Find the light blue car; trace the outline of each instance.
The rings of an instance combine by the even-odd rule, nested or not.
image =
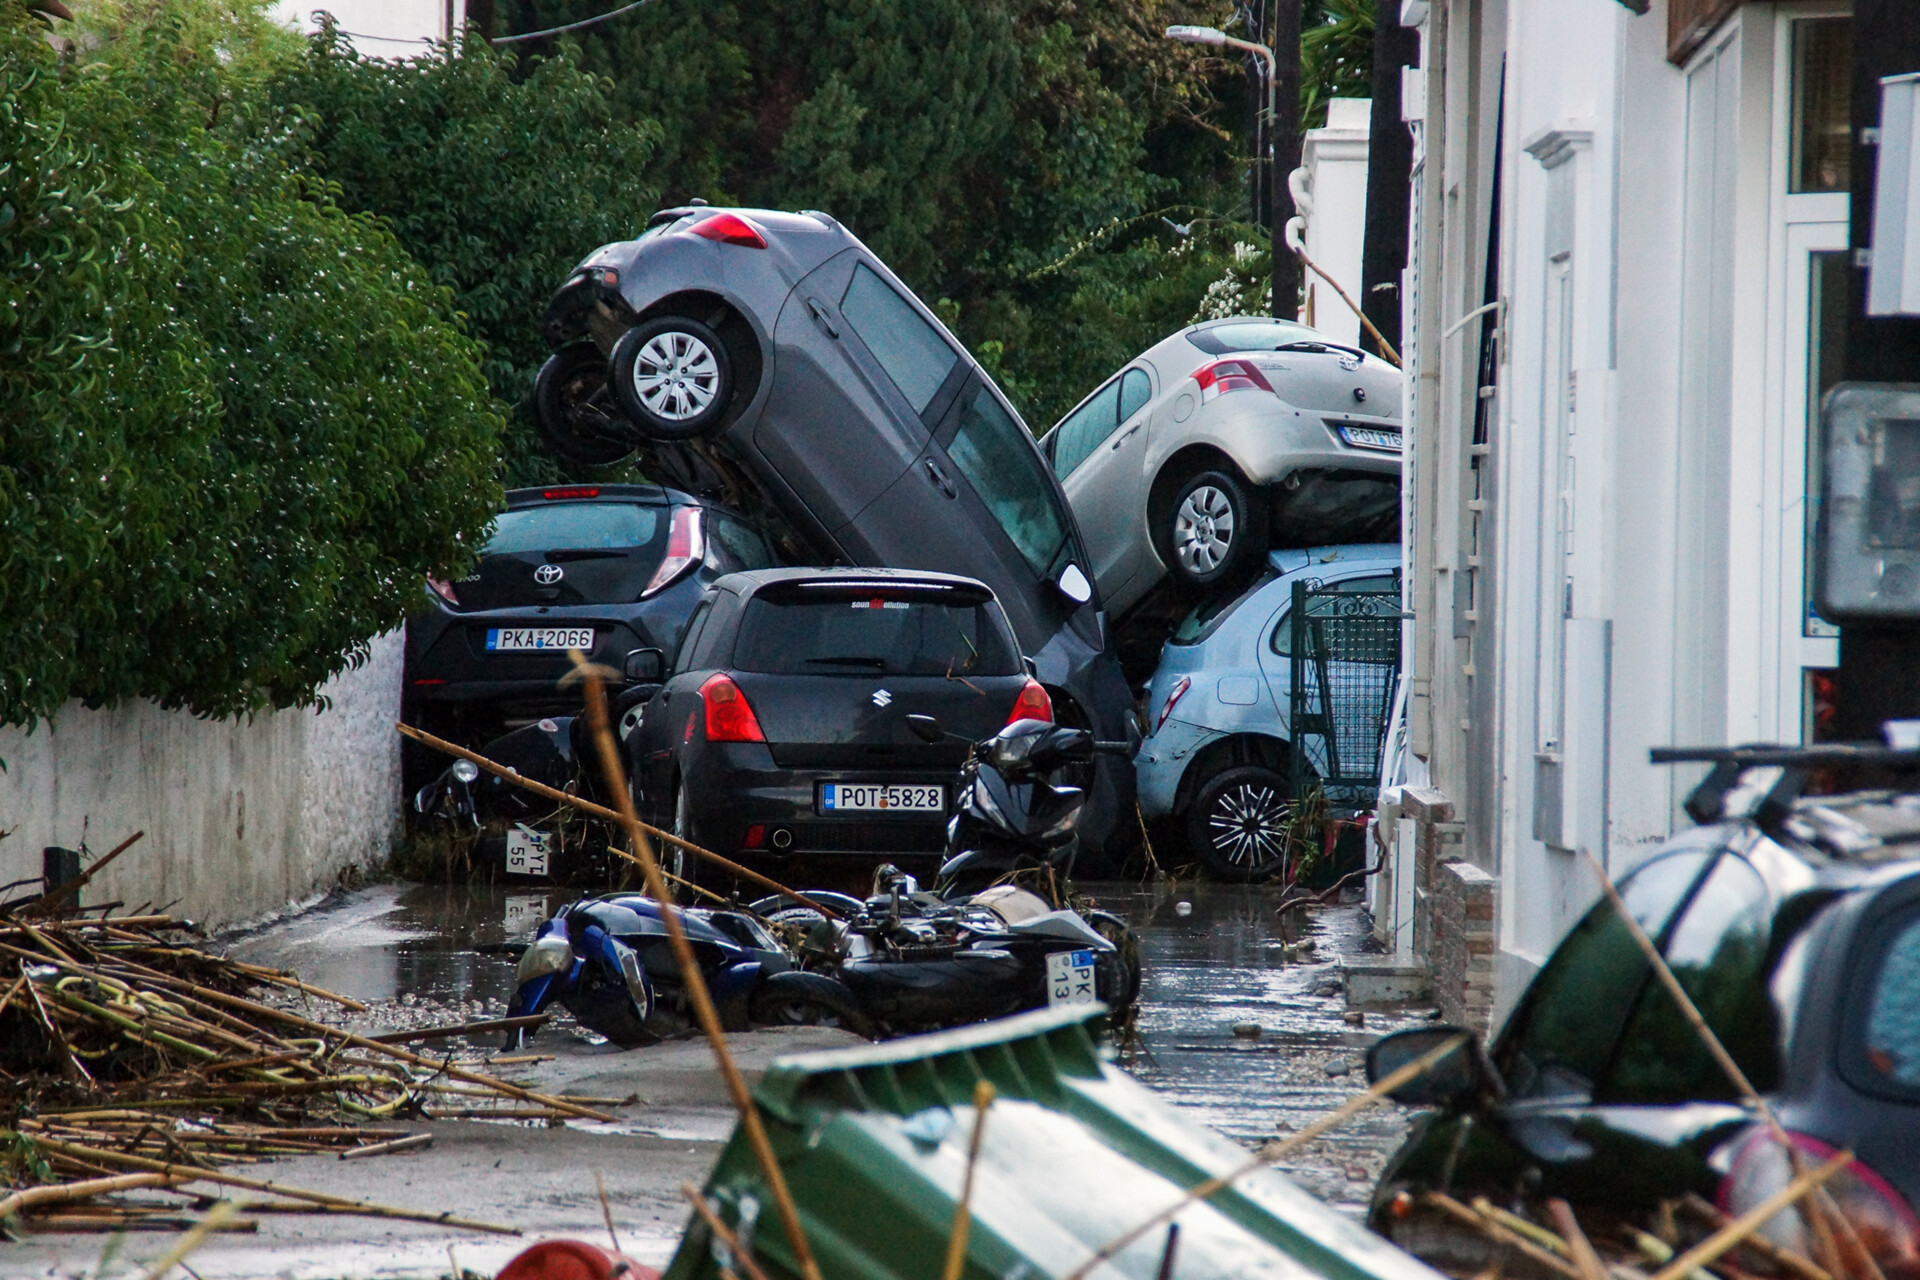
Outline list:
[[[1203,603],[1181,621],[1165,645],[1145,702],[1150,732],[1135,757],[1139,802],[1146,817],[1182,819],[1189,848],[1216,877],[1242,881],[1261,879],[1278,869],[1284,850],[1284,824],[1290,797],[1289,783],[1292,591],[1296,581],[1312,581],[1350,591],[1399,591],[1400,545],[1370,544],[1271,552],[1269,570],[1239,596]]]

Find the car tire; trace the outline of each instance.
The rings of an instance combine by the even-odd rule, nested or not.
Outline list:
[[[548,358],[537,375],[534,400],[536,433],[547,448],[566,462],[583,465],[605,465],[617,462],[633,450],[634,442],[621,436],[632,428],[620,418],[609,392],[607,362],[596,347],[583,343],[567,347]]]
[[[707,861],[678,845],[660,841],[663,868],[686,882],[707,888],[713,880]],[[692,819],[690,802],[684,785],[676,785],[674,791],[674,810],[671,832],[682,840],[695,844],[701,843]]]
[[[699,437],[718,425],[729,407],[734,391],[733,365],[723,340],[708,326],[685,316],[658,316],[628,330],[616,343],[609,364],[610,383],[619,408],[648,438],[658,441],[684,441]]]
[[[1284,868],[1289,835],[1288,826],[1292,810],[1291,786],[1285,776],[1262,765],[1248,765],[1226,768],[1201,786],[1187,812],[1186,824],[1189,847],[1213,878],[1238,883],[1251,883],[1267,879]]]
[[[1267,553],[1267,511],[1256,490],[1236,473],[1226,468],[1205,468],[1194,473],[1171,489],[1170,499],[1157,518],[1156,549],[1175,582],[1188,590],[1209,591],[1239,584]]]

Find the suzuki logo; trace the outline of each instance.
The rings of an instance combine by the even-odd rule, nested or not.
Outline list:
[[[533,576],[537,584],[544,585],[551,585],[560,581],[564,575],[564,570],[558,565],[548,563],[539,565],[535,570]]]
[[[892,702],[893,696],[887,689],[882,688],[871,694],[871,701],[877,707],[884,708]]]
[[[1358,368],[1361,363],[1361,358],[1350,353],[1340,355],[1338,362],[1342,370],[1351,371]]]

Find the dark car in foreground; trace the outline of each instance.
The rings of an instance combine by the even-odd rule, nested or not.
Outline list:
[[[1809,770],[1833,763],[1815,749],[1779,752],[1780,763],[1724,761],[1688,804],[1711,822],[1676,836],[1619,883],[1624,900],[1717,1036],[1789,1133],[1798,1154],[1784,1153],[1695,1033],[1608,901],[1597,904],[1551,955],[1488,1050],[1455,1053],[1431,1076],[1394,1093],[1399,1100],[1430,1105],[1376,1188],[1372,1224],[1404,1247],[1443,1264],[1462,1243],[1418,1196],[1428,1190],[1501,1202],[1555,1196],[1635,1215],[1693,1193],[1738,1216],[1790,1182],[1793,1159],[1812,1169],[1842,1148],[1858,1158],[1827,1187],[1889,1279],[1920,1275],[1920,974],[1920,795],[1874,792],[1793,799]],[[1451,1029],[1420,1029],[1378,1041],[1367,1063],[1376,1080],[1443,1040]],[[1764,1232],[1776,1244],[1819,1257],[1797,1213],[1774,1216]],[[1721,796],[1752,816],[1720,818]]]
[[[571,666],[570,649],[619,671],[633,650],[674,651],[707,584],[727,572],[771,565],[774,553],[758,530],[738,514],[678,491],[646,485],[569,485],[510,490],[472,574],[456,582],[429,581],[427,607],[408,621],[403,716],[433,732],[483,741],[508,726],[579,710],[578,694],[557,684]]]
[[[556,451],[586,461],[612,461],[637,448],[647,472],[694,493],[722,495],[789,535],[787,560],[948,572],[978,579],[991,587],[1064,722],[1116,741],[1133,733],[1132,699],[1112,648],[1075,521],[1051,469],[1011,405],[965,348],[857,237],[825,214],[688,206],[656,213],[639,239],[603,246],[579,265],[550,301],[542,329],[555,352],[541,373],[535,399],[543,435]],[[1131,771],[1117,759],[1099,764],[1085,821],[1091,843],[1120,853],[1137,843]]]
[[[935,858],[943,850],[954,782],[969,742],[988,737],[1014,718],[1051,719],[1048,695],[1030,675],[1002,611],[984,583],[951,575],[868,569],[776,569],[730,575],[715,582],[695,618],[671,675],[644,708],[642,724],[625,742],[638,808],[655,823],[725,856],[750,861],[806,855],[859,855],[874,861]],[[930,744],[911,732],[908,716],[934,715],[951,736]]]

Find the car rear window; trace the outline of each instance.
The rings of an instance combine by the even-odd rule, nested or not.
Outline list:
[[[568,550],[614,550],[637,549],[650,545],[662,530],[661,508],[621,502],[561,503],[508,510],[499,514],[481,553],[487,555]]]
[[[1067,524],[1051,480],[1027,432],[1001,405],[990,389],[983,383],[962,407],[958,431],[947,447],[950,458],[1029,565],[1039,574],[1047,574],[1067,537]]]
[[[1389,593],[1398,598],[1400,591],[1400,582],[1397,572],[1383,575],[1357,578],[1326,584],[1325,589],[1349,593]],[[1280,656],[1291,656],[1293,652],[1293,621],[1290,605],[1287,611],[1282,614],[1270,637],[1269,643],[1271,651]]]
[[[957,361],[957,354],[934,327],[864,263],[855,267],[854,275],[840,306],[843,315],[917,413],[923,413]]]
[[[1875,931],[1888,938],[1866,1004],[1865,1020],[1850,1054],[1863,1059],[1867,1070],[1860,1073],[1869,1086],[1892,1085],[1899,1094],[1920,1090],[1920,913],[1910,912],[1890,925]]]
[[[735,646],[733,667],[743,671],[778,674],[836,675],[1005,676],[1022,672],[1018,657],[997,606],[991,601],[949,593],[925,594],[869,589],[861,591],[829,589],[756,596],[748,605]]]
[[[1209,355],[1222,355],[1236,352],[1273,350],[1285,345],[1303,342],[1328,342],[1324,335],[1304,326],[1288,322],[1271,320],[1249,320],[1244,322],[1224,324],[1191,332],[1187,335],[1189,342]]]
[[[1171,633],[1169,643],[1180,646],[1196,645],[1210,637],[1224,620],[1233,613],[1240,603],[1272,583],[1278,576],[1270,570],[1259,576],[1253,583],[1238,595],[1228,596],[1223,593],[1204,601],[1184,616]]]

